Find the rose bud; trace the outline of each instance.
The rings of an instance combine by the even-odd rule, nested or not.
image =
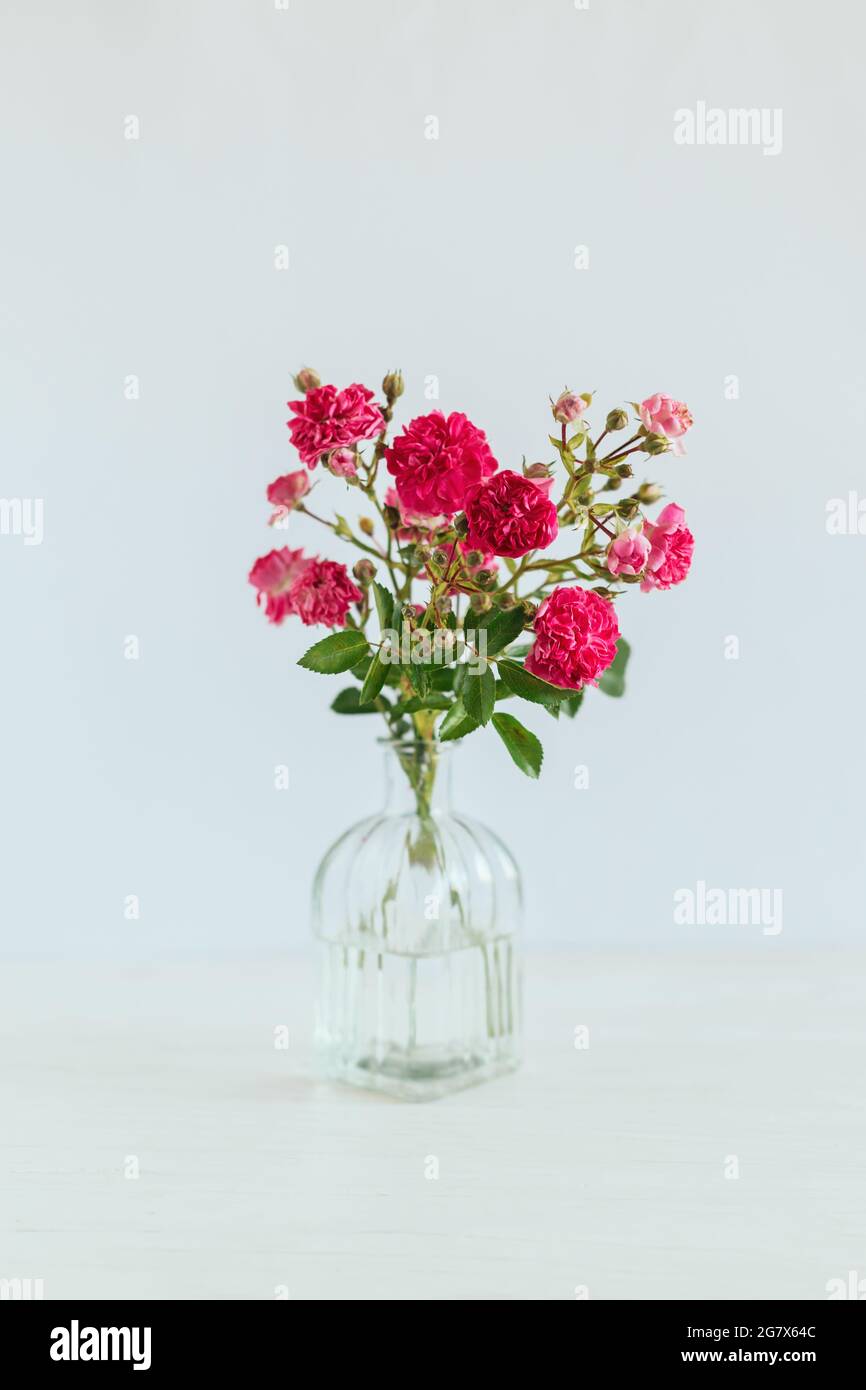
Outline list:
[[[296,389],[305,394],[310,391],[318,389],[321,385],[321,380],[317,373],[312,369],[304,367],[297,374],[293,376],[293,383]]]
[[[581,396],[565,390],[552,405],[554,419],[559,423],[568,424],[581,417],[587,407],[587,401]]]
[[[389,405],[393,404],[404,392],[404,382],[401,372],[396,372],[388,373],[383,380],[382,387]]]
[[[467,568],[471,570],[476,570],[483,564],[484,556],[480,550],[470,550],[464,554],[464,561]]]
[[[647,433],[639,446],[641,450],[651,455],[656,455],[668,451],[669,447],[669,440],[663,435],[652,433]]]
[[[644,482],[640,486],[635,494],[637,502],[643,505],[651,505],[660,500],[663,495],[663,489],[657,484],[648,482]]]
[[[448,564],[450,556],[450,551],[443,549],[436,549],[433,553],[433,560],[438,566],[443,567]]]
[[[527,466],[524,465],[523,472],[524,476],[536,481],[542,481],[546,480],[552,476],[551,467],[543,462],[537,462]]]
[[[476,582],[482,589],[489,589],[495,587],[496,581],[496,574],[488,570],[480,569],[474,577]]]
[[[399,511],[395,506],[385,505],[383,508],[383,516],[388,527],[392,530],[396,529],[400,524],[401,520]]]
[[[621,430],[625,428],[628,422],[628,416],[626,411],[621,408],[617,408],[610,411],[606,419],[605,431],[612,432]]]
[[[538,605],[528,600],[523,600],[521,606],[525,615],[527,622],[531,622],[534,618],[538,610]]]
[[[621,478],[629,478],[633,476],[633,469],[631,465],[626,463],[618,464],[616,469],[617,475]]]
[[[513,595],[509,593],[502,593],[497,600],[497,605],[500,609],[509,610],[516,606],[516,601]]]
[[[363,534],[369,537],[373,535],[375,528],[374,523],[370,518],[362,516],[359,520],[358,523],[359,528]]]
[[[363,585],[368,585],[373,579],[377,572],[375,565],[368,558],[361,558],[354,564],[352,572],[355,578]]]
[[[622,479],[617,476],[612,476],[607,482],[603,490],[606,491],[615,491],[622,487]]]
[[[493,605],[492,599],[489,594],[483,593],[480,593],[471,595],[470,602],[470,606],[473,612],[480,613],[489,611]]]
[[[458,537],[465,538],[468,532],[468,521],[464,513],[460,513],[454,517],[453,526],[454,531]]]
[[[328,469],[334,476],[342,478],[349,482],[357,483],[357,462],[355,454],[352,450],[346,447],[338,447],[331,452],[327,459],[326,465]]]

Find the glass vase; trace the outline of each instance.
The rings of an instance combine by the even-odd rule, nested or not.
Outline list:
[[[325,1072],[345,1082],[408,1099],[432,1099],[512,1070],[519,1062],[521,998],[519,945],[522,905],[519,873],[509,851],[489,829],[451,808],[451,771],[460,743],[384,740],[386,795],[384,809],[346,831],[326,853],[317,872],[313,890],[313,926],[321,961],[315,1038]]]

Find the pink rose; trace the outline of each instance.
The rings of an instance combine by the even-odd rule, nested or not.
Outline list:
[[[611,574],[637,575],[643,571],[650,553],[650,543],[642,532],[635,528],[627,528],[614,539],[608,549],[607,556],[607,566]]]
[[[268,521],[272,525],[297,507],[310,488],[309,476],[305,468],[279,477],[267,487],[267,498],[277,509]]]
[[[532,550],[546,547],[556,538],[558,531],[557,509],[545,494],[544,488],[535,481],[510,470],[502,470],[487,482],[478,484],[467,493],[464,505],[469,526],[468,541],[471,548],[513,558],[522,556]]]
[[[291,587],[289,594],[293,612],[297,614],[305,625],[321,624],[331,627],[343,627],[351,603],[362,601],[363,593],[352,583],[345,565],[333,561],[316,558],[308,562]]]
[[[247,579],[257,590],[257,602],[260,606],[264,599],[266,615],[269,621],[278,625],[294,610],[289,590],[309,562],[304,558],[303,549],[293,550],[285,547],[278,550],[273,550],[255,562]]]
[[[326,466],[334,476],[348,478],[357,476],[357,469],[356,454],[350,449],[343,446],[331,452],[327,459]]]
[[[399,540],[408,542],[419,540],[431,541],[435,532],[450,520],[446,515],[429,516],[414,512],[403,504],[395,488],[391,487],[386,490],[384,497],[384,505],[391,507],[399,513],[400,523],[396,533]]]
[[[564,391],[553,404],[553,414],[556,422],[568,424],[581,417],[587,408],[587,403],[581,396],[569,391]]]
[[[593,592],[576,586],[556,588],[541,604],[534,620],[535,641],[525,661],[526,670],[561,688],[580,689],[586,684],[597,684],[599,676],[610,666],[616,654],[619,629],[613,605]]]
[[[691,532],[685,525],[685,511],[676,504],[670,503],[662,510],[655,524],[647,523],[645,533],[650,549],[645,576],[640,588],[645,592],[654,589],[667,589],[683,581],[690,569],[694,547],[694,538]]]
[[[464,414],[454,412],[446,418],[439,410],[413,420],[385,452],[388,470],[395,479],[396,489],[404,508],[424,516],[451,516],[462,508],[467,490],[496,471],[498,465],[487,443],[485,433],[473,425]]]
[[[375,437],[386,425],[379,407],[370,404],[374,393],[358,383],[339,391],[332,385],[325,385],[308,391],[303,400],[288,403],[296,418],[288,422],[292,443],[297,448],[303,462],[313,469],[322,455],[338,447],[351,445]]]
[[[682,455],[686,451],[679,438],[693,425],[693,418],[687,406],[683,403],[663,394],[656,394],[641,402],[639,413],[642,423],[650,432],[666,436],[672,442],[671,449],[673,453]]]

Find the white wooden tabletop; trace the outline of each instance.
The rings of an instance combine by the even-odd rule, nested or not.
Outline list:
[[[826,1298],[828,1281],[866,1275],[864,957],[850,955],[675,958],[594,956],[534,954],[526,965],[526,1063],[515,1075],[425,1106],[401,1103],[319,1081],[310,1071],[311,963],[304,957],[242,963],[132,968],[16,964],[3,966],[0,986],[2,1159],[0,1278],[41,1278],[45,1297],[320,1299]]]

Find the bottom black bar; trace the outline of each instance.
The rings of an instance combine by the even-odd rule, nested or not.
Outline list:
[[[20,1372],[98,1375],[100,1367],[158,1378],[189,1371],[220,1376],[270,1366],[284,1374],[297,1375],[299,1352],[306,1361],[316,1344],[302,1339],[309,1328],[308,1305],[290,1302],[144,1301],[0,1302],[0,1330],[4,1369],[12,1365]],[[594,1364],[607,1370],[660,1370],[707,1366],[804,1366],[831,1372],[849,1367],[862,1348],[865,1321],[861,1302],[779,1302],[597,1302],[577,1300],[557,1326],[578,1337],[576,1369]],[[437,1361],[452,1372],[460,1359],[451,1337],[439,1323],[437,1336],[424,1335],[424,1368],[428,1373]],[[357,1355],[373,1338],[385,1357],[391,1339],[368,1322],[363,1344],[347,1339]],[[409,1301],[401,1339],[425,1325],[412,1319]],[[492,1344],[485,1332],[486,1358]]]

